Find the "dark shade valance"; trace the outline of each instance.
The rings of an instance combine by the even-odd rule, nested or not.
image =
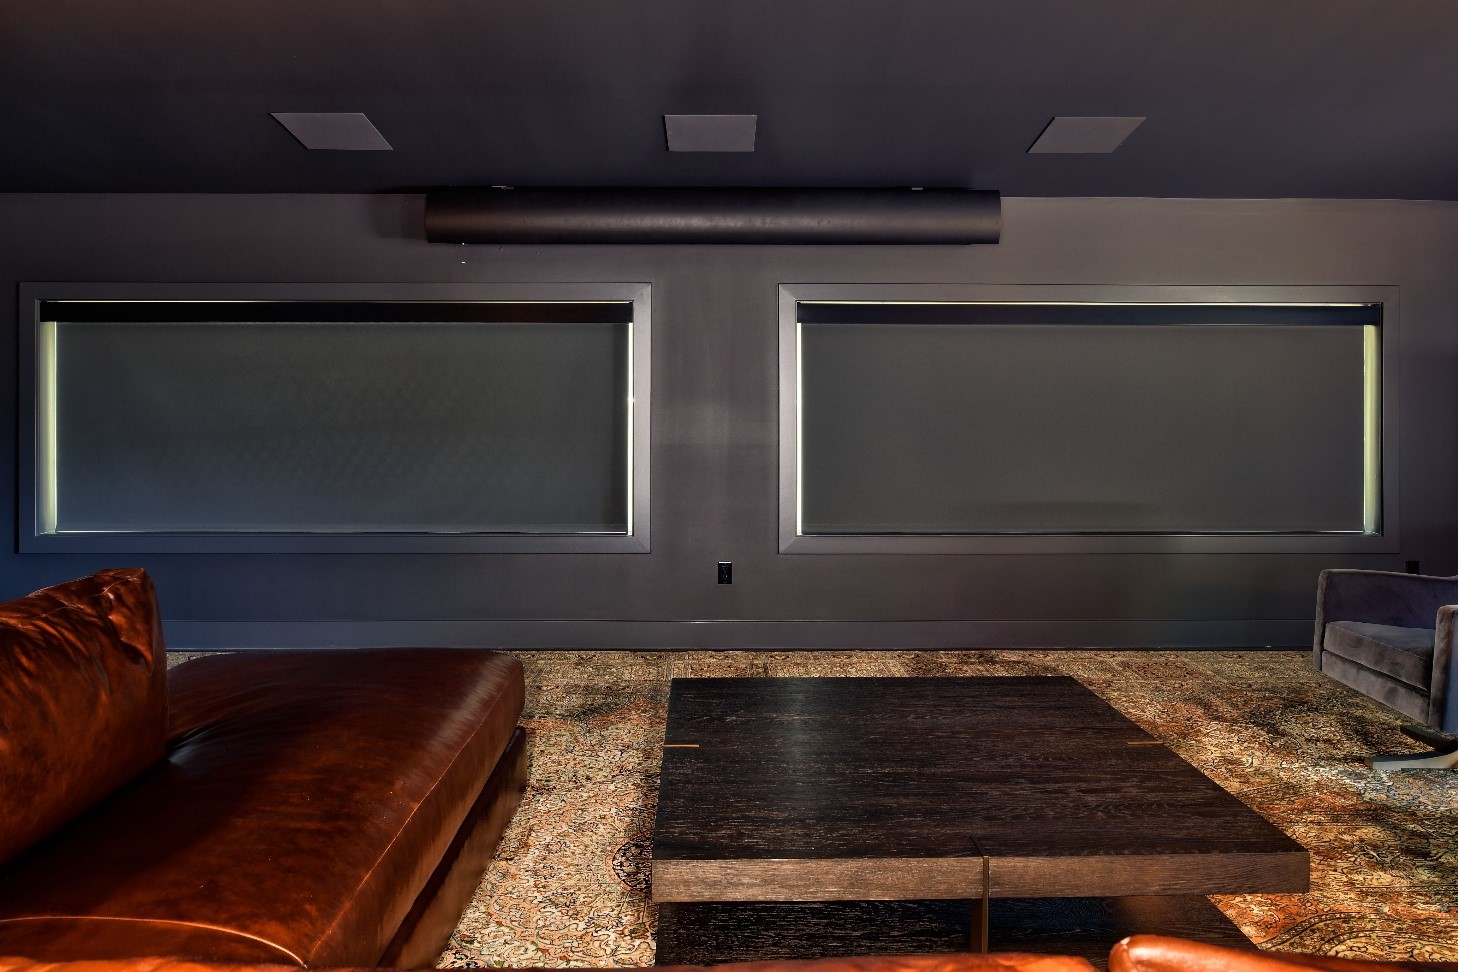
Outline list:
[[[798,322],[808,324],[1093,325],[1256,325],[1279,326],[1381,325],[1383,305],[1362,303],[1347,304],[1163,303],[1069,303],[1047,302],[926,303],[801,301],[796,304]]]
[[[403,323],[581,323],[620,324],[632,322],[632,301],[388,301],[206,300],[130,301],[124,300],[82,301],[40,301],[39,319],[72,323],[129,323],[271,322],[354,323],[380,322]]]

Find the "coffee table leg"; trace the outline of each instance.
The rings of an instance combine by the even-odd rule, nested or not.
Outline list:
[[[989,949],[989,914],[988,901],[984,899],[970,901],[971,915],[969,951],[979,953],[987,953]]]
[[[982,861],[982,896],[979,902],[975,899],[972,903],[970,952],[985,953],[990,951],[989,917],[990,913],[990,858],[983,854]]]

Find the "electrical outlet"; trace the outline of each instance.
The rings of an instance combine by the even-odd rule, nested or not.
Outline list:
[[[717,583],[723,585],[732,584],[732,562],[718,562],[717,567]]]

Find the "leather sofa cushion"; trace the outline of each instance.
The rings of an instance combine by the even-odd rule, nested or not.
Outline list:
[[[0,954],[46,960],[127,958],[161,954],[222,961],[368,967],[377,961],[449,845],[515,727],[525,696],[520,662],[508,656],[486,651],[398,649],[244,652],[195,660],[170,672],[172,729],[168,759],[0,871]]]
[[[1427,691],[1431,684],[1435,629],[1402,627],[1351,621],[1336,621],[1327,624],[1323,642],[1323,649],[1372,670],[1391,677],[1420,690]]]
[[[1110,954],[1109,972],[1314,972],[1393,972],[1458,970],[1458,962],[1380,961],[1346,959],[1296,953],[1233,949],[1164,936],[1134,935],[1116,944]]]
[[[167,726],[165,656],[153,584],[141,569],[110,570],[42,590],[0,606],[0,802],[0,861],[8,860],[165,756]]]
[[[727,964],[711,967],[720,972],[1094,972],[1094,967],[1085,959],[1065,956],[1006,953],[980,954],[954,953],[934,956],[851,957],[834,959],[762,961]],[[262,965],[249,966],[208,964],[177,960],[152,958],[131,962],[34,963],[19,959],[0,958],[0,972],[288,972],[286,967]],[[655,967],[651,972],[698,972],[705,967],[688,966]],[[543,972],[547,970],[521,969],[509,972]]]

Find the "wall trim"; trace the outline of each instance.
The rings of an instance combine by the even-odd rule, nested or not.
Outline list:
[[[983,620],[909,621],[746,621],[724,620],[651,621],[581,620],[284,621],[165,621],[164,628],[168,649],[185,651],[293,648],[466,647],[582,650],[764,649],[769,650],[866,649],[1108,648],[1129,649],[1215,649],[1308,648],[1314,624],[1311,619],[1217,619],[1213,620],[1071,620],[1049,621]]]

